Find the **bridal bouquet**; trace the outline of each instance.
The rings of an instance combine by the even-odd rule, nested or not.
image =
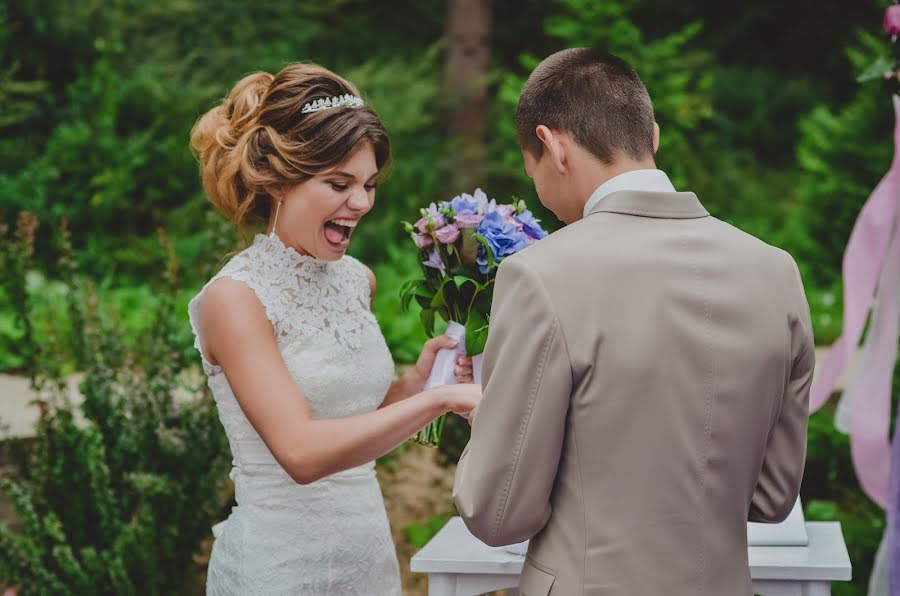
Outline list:
[[[455,350],[440,350],[425,388],[455,383],[454,367],[458,353],[473,355],[474,382],[480,383],[481,357],[487,338],[494,279],[498,265],[504,258],[517,252],[547,235],[522,200],[499,205],[478,188],[472,195],[462,194],[449,201],[434,203],[420,211],[421,217],[415,224],[404,222],[404,226],[419,251],[423,277],[406,282],[401,291],[401,304],[406,311],[413,299],[421,306],[421,319],[427,334],[433,338],[436,315],[448,323],[446,333],[459,342]],[[444,424],[443,415],[417,434],[416,442],[437,447]]]

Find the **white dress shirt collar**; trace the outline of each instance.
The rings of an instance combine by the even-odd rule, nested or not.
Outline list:
[[[614,192],[625,190],[656,192],[675,192],[675,188],[664,171],[657,169],[644,169],[625,172],[610,179],[597,188],[589,198],[584,207],[583,214],[585,218],[597,204],[605,197]]]

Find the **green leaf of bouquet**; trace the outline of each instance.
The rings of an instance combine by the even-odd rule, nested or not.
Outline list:
[[[431,308],[423,308],[420,314],[420,319],[426,333],[430,338],[434,337],[435,310]]]
[[[462,275],[458,275],[453,278],[458,290],[458,309],[461,316],[459,322],[464,325],[468,319],[468,314],[474,302],[480,291],[484,289],[483,285],[470,277]]]
[[[492,303],[494,288],[494,281],[492,278],[488,283],[484,284],[482,289],[477,295],[473,304],[472,309],[479,312],[487,318],[490,313]]]
[[[446,301],[444,287],[445,289],[445,284],[442,284],[438,290],[433,296],[429,305],[431,308],[440,309],[446,305]]]
[[[458,288],[462,289],[465,284],[469,283],[474,285],[475,290],[479,291],[485,288],[485,286],[476,280],[471,277],[467,275],[454,275],[453,278]]]
[[[412,279],[406,281],[401,287],[400,293],[402,295],[410,291],[414,288],[421,284],[422,280],[420,279]]]
[[[401,291],[401,306],[404,311],[408,310],[411,300],[415,297],[420,305],[424,307],[423,302],[429,305],[434,293],[429,290],[425,280],[420,279],[410,281],[405,284]]]
[[[420,280],[409,280],[403,284],[400,291],[401,307],[404,311],[407,311],[413,295],[414,290],[418,284]]]
[[[882,56],[880,57],[857,77],[857,82],[864,82],[881,78],[887,73],[896,69],[897,65],[894,59]]]
[[[422,308],[431,308],[431,303],[434,296],[424,296],[416,294],[414,297],[418,305]]]
[[[488,335],[488,322],[485,316],[479,312],[474,310],[469,313],[465,326],[466,328],[466,353],[469,355],[477,355],[483,353],[486,343]]]

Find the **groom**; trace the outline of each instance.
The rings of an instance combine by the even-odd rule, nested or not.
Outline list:
[[[748,562],[746,521],[779,522],[788,515],[799,491],[805,455],[809,387],[815,362],[809,312],[797,267],[789,255],[711,216],[692,192],[678,192],[654,163],[660,135],[648,92],[635,71],[619,58],[591,49],[571,49],[549,56],[529,77],[518,104],[516,123],[526,169],[543,204],[568,226],[504,261],[499,268],[484,363],[484,398],[473,419],[472,436],[458,465],[453,498],[470,531],[491,546],[531,540],[519,585],[525,596],[560,595],[632,596],[687,595],[731,596],[752,594]]]

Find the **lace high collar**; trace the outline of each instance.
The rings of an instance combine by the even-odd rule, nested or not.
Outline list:
[[[258,248],[262,253],[271,257],[274,261],[283,263],[288,268],[325,271],[335,262],[300,253],[292,247],[286,245],[277,235],[271,236],[267,234],[257,233],[254,239],[253,246]]]

